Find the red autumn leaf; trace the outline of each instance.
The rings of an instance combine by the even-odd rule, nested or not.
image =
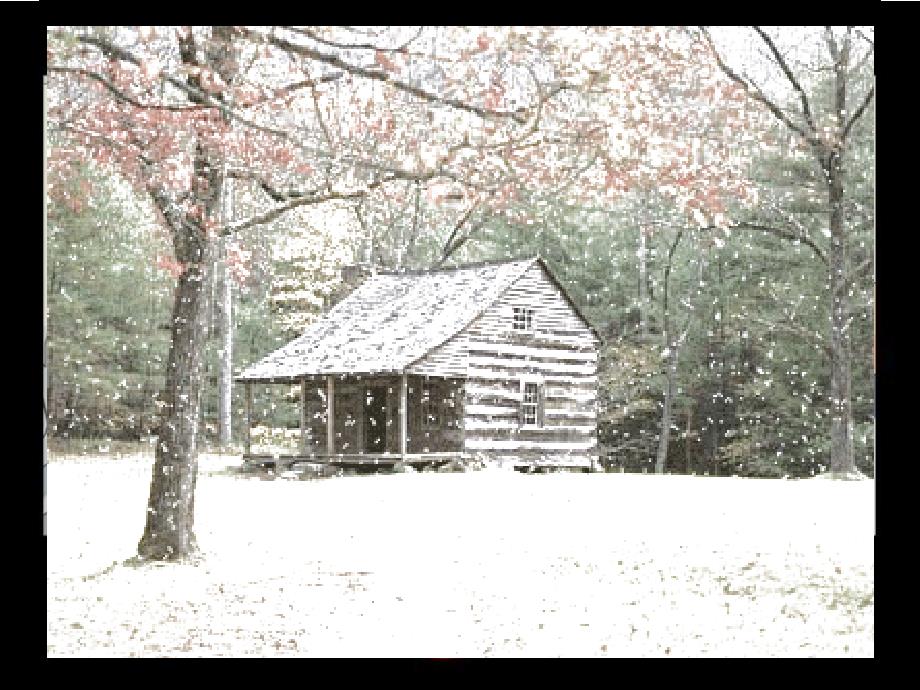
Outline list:
[[[376,63],[386,70],[391,71],[395,71],[399,68],[396,63],[389,59],[383,51],[377,50],[375,54],[375,59]]]

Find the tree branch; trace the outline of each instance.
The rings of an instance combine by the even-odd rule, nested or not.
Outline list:
[[[755,30],[766,44],[790,83],[799,95],[803,114],[810,130],[813,134],[817,131],[807,97],[804,90],[796,79],[789,66],[771,38],[766,33],[760,26],[753,26]]]
[[[786,240],[799,241],[809,247],[814,253],[824,264],[829,265],[825,251],[802,229],[797,232],[793,230],[755,223],[745,222],[728,225],[726,229],[742,229],[759,230]],[[715,225],[695,228],[702,231],[717,230],[723,230]]]
[[[846,139],[854,124],[863,114],[867,108],[873,97],[875,92],[875,86],[873,85],[866,94],[865,98],[846,124],[842,132],[841,137],[842,141]]]
[[[461,217],[455,225],[443,246],[441,257],[436,264],[436,267],[442,265],[459,247],[462,243],[454,245],[454,241],[463,225],[469,218],[472,214],[479,206],[481,202],[478,200],[471,205],[471,206]]]
[[[826,254],[814,240],[801,230],[797,233],[791,230],[787,229],[747,222],[743,222],[728,226],[732,228],[758,230],[772,234],[783,239],[799,241],[809,247],[824,264],[829,265]]]
[[[243,34],[252,39],[269,43],[285,51],[339,68],[354,75],[388,84],[395,88],[428,102],[440,104],[475,114],[486,119],[510,119],[519,124],[526,124],[528,117],[520,111],[497,111],[473,105],[464,101],[436,94],[397,79],[387,72],[348,63],[336,55],[331,55],[303,45],[293,43],[283,38],[273,35],[268,35],[248,29],[243,29]]]
[[[200,110],[211,106],[197,105],[180,105],[148,104],[142,103],[124,92],[103,75],[86,69],[52,65],[47,68],[51,72],[77,74],[96,81],[102,85],[119,100],[140,109],[152,109],[174,111]]]
[[[807,133],[804,129],[791,121],[784,111],[768,98],[756,84],[749,83],[732,70],[723,60],[717,50],[708,30],[704,27],[700,28],[719,67],[730,79],[741,86],[750,98],[765,105],[776,118],[791,130],[797,133],[808,143],[819,150],[823,150],[823,144],[815,135]]]
[[[839,53],[837,44],[831,26],[825,26],[825,39],[832,58],[835,63],[839,61]]]
[[[264,104],[300,89],[307,88],[314,90],[320,84],[335,82],[343,77],[343,73],[337,73],[325,75],[315,79],[306,79],[273,89],[270,95],[252,102],[247,102],[240,104],[245,107],[249,108]]]
[[[850,272],[847,278],[847,285],[849,286],[853,285],[862,273],[873,266],[873,260],[871,256],[864,260],[851,271]]]
[[[214,107],[227,116],[249,127],[261,132],[289,139],[288,133],[260,125],[246,118],[228,106],[222,101],[174,76],[164,73],[160,73],[160,80],[170,84],[188,95],[193,102],[209,107]],[[77,36],[76,40],[99,49],[103,54],[140,67],[143,62],[131,53],[101,38],[88,36]],[[56,37],[73,38],[62,32],[54,32]]]
[[[414,244],[418,234],[419,229],[420,207],[420,200],[421,194],[420,183],[416,179],[415,184],[415,189],[414,212],[412,233],[409,240],[406,244],[406,254],[408,254]]]
[[[368,43],[361,43],[353,44],[337,42],[323,38],[313,31],[309,29],[290,26],[284,26],[283,29],[303,35],[319,43],[335,48],[346,50],[370,50],[386,52],[406,53],[409,45],[419,38],[425,27],[420,26],[414,36],[400,46],[395,48],[387,48]]]
[[[284,203],[268,211],[225,226],[217,230],[218,235],[228,235],[253,226],[271,222],[287,212],[302,206],[319,204],[335,200],[353,200],[366,197],[369,193],[393,181],[406,180],[424,182],[443,176],[439,171],[429,171],[421,173],[415,173],[408,171],[394,171],[369,183],[364,188],[352,191],[317,190],[280,192],[262,178],[252,174],[248,174],[237,171],[228,171],[228,176],[240,179],[248,179],[256,181],[259,185],[272,199]]]
[[[669,281],[673,257],[682,238],[685,228],[682,227],[678,229],[674,239],[669,248],[664,272],[663,289],[663,307],[662,311],[663,317],[663,331],[667,347],[671,347],[669,328]]]

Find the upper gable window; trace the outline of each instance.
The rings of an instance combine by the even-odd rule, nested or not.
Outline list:
[[[512,329],[518,331],[533,331],[533,323],[534,309],[522,307],[513,307],[513,314]]]

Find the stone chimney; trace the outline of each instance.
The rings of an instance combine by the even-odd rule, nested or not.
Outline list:
[[[326,310],[330,309],[349,295],[369,277],[375,273],[375,268],[371,265],[363,263],[359,263],[342,266],[340,272],[341,281],[326,298]]]

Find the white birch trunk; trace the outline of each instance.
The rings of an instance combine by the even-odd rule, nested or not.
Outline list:
[[[224,240],[220,304],[220,325],[221,343],[218,376],[219,389],[218,402],[219,426],[219,447],[226,448],[232,443],[232,377],[233,355],[233,306],[232,279],[227,263],[229,256],[228,252],[229,238]],[[225,176],[224,181],[224,196],[222,210],[225,223],[233,220],[233,197],[232,180]]]

